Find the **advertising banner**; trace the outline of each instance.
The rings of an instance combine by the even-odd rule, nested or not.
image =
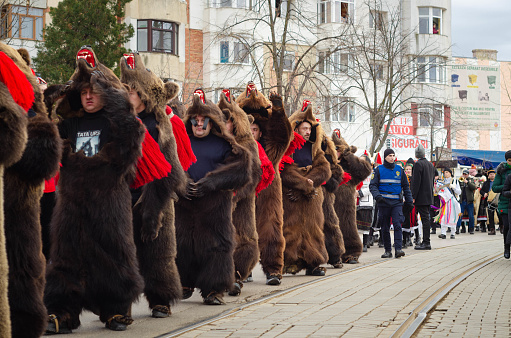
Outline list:
[[[451,113],[454,114],[453,118],[460,124],[466,124],[470,129],[481,130],[495,130],[499,128],[500,118],[500,66],[496,62],[489,65],[469,64],[455,64],[451,66],[451,72],[450,85],[452,94],[451,99]]]

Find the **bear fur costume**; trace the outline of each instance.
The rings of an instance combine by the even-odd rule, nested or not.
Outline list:
[[[176,191],[183,195],[185,188],[186,177],[178,158],[176,144],[170,119],[166,112],[166,103],[177,95],[179,91],[179,86],[173,82],[164,83],[159,77],[145,67],[139,53],[131,53],[122,57],[120,61],[121,75],[121,82],[138,93],[146,108],[145,112],[155,114],[159,135],[157,141],[163,154],[172,167],[171,172],[167,177],[146,184],[142,189],[142,194],[133,209],[133,226],[140,272],[145,281],[144,294],[153,312],[153,316],[161,316],[170,315],[170,305],[175,303],[182,298],[182,289],[177,266],[175,262],[177,251],[175,232],[175,216],[174,203],[177,198]]]
[[[351,175],[351,179],[346,183],[339,186],[335,191],[335,200],[334,207],[340,222],[339,224],[342,232],[345,247],[345,251],[342,257],[342,262],[352,264],[358,263],[358,259],[362,253],[363,245],[359,235],[356,223],[356,200],[355,196],[356,188],[363,180],[371,174],[372,170],[370,163],[363,158],[359,158],[354,154],[358,149],[354,146],[349,146],[345,140],[334,132],[332,135],[332,139],[337,148],[340,153],[339,160],[340,164],[344,171]]]
[[[326,271],[319,266],[327,262],[328,256],[325,246],[323,228],[324,224],[323,207],[323,193],[321,185],[331,177],[330,165],[324,155],[321,145],[324,136],[324,132],[312,111],[312,105],[305,101],[303,109],[292,114],[289,118],[292,129],[296,130],[302,123],[307,122],[311,125],[311,133],[308,142],[312,144],[311,153],[312,164],[301,168],[297,163],[286,163],[281,174],[282,180],[284,219],[283,231],[286,242],[284,256],[284,273],[290,273],[295,274],[303,269],[307,269],[307,274],[314,274]],[[312,186],[308,180],[313,180]]]
[[[236,99],[237,104],[248,114],[252,115],[262,131],[262,137],[260,142],[268,157],[274,167],[275,175],[272,183],[257,196],[256,203],[256,223],[259,240],[260,260],[264,273],[269,277],[276,277],[281,281],[284,262],[284,254],[285,240],[283,234],[283,219],[282,184],[279,169],[280,163],[293,138],[293,132],[283,106],[282,99],[279,95],[272,93],[269,100],[262,95],[256,88],[254,84],[250,82],[247,86],[245,92]]]
[[[250,183],[240,190],[236,191],[233,202],[233,222],[236,232],[236,243],[234,254],[235,278],[236,282],[229,294],[238,296],[242,286],[242,281],[248,277],[257,263],[259,259],[258,237],[256,227],[256,201],[255,190],[262,176],[261,162],[259,158],[258,146],[250,130],[251,121],[237,103],[233,101],[228,90],[224,90],[220,97],[218,105],[223,112],[227,120],[232,119],[233,129],[233,133],[237,143],[246,148],[250,154],[251,162]],[[249,117],[253,120],[253,116]]]
[[[49,324],[58,324],[60,329],[76,329],[80,324],[79,316],[83,308],[98,314],[101,321],[111,328],[114,322],[126,325],[131,324],[130,307],[143,290],[143,280],[139,271],[133,234],[130,184],[135,177],[137,160],[142,156],[141,145],[146,129],[135,116],[125,88],[111,70],[99,63],[91,49],[83,48],[77,56],[77,67],[63,93],[64,97],[57,103],[56,110],[62,119],[86,114],[81,105],[80,94],[82,88],[90,86],[94,92],[99,94],[104,105],[103,113],[110,125],[110,139],[95,156],[86,157],[83,151],[72,152],[69,140],[65,140],[60,177],[58,184],[58,195],[51,225],[51,260],[48,266],[45,303],[50,315]]]
[[[187,110],[183,119],[188,135],[193,138],[192,119],[199,115],[209,118],[212,125],[210,133],[222,138],[230,144],[232,150],[230,155],[217,167],[195,183],[189,176],[187,190],[192,185],[198,193],[193,196],[186,195],[180,198],[176,204],[176,233],[178,252],[176,263],[178,267],[184,292],[183,297],[187,298],[191,296],[194,288],[199,288],[202,296],[207,304],[223,304],[223,292],[231,288],[234,282],[234,265],[233,256],[235,244],[235,231],[232,221],[233,191],[239,191],[250,181],[251,163],[250,154],[248,150],[238,144],[235,139],[227,131],[222,111],[213,103],[206,99],[202,90],[196,90],[193,96],[193,101]]]
[[[337,154],[335,146],[331,138],[325,135],[322,144],[322,149],[325,153],[325,156],[329,163],[332,174],[329,180],[322,186],[324,198],[323,204],[324,226],[325,244],[328,254],[328,264],[332,265],[335,268],[342,268],[342,261],[341,257],[345,250],[343,236],[339,224],[339,219],[334,209],[335,197],[334,192],[343,180],[344,171],[338,162]]]
[[[21,160],[27,141],[27,125],[28,121],[25,109],[17,103],[7,87],[7,80],[3,79],[0,82],[0,141],[2,145],[0,148],[0,337],[11,337],[11,324],[9,308],[8,291],[8,284],[9,272],[6,248],[6,241],[4,227],[4,169]],[[0,74],[4,74],[8,71],[13,71],[15,76],[26,76],[3,51],[11,48],[0,43],[0,58],[1,62],[0,69]],[[33,93],[33,89],[29,82],[23,87],[19,88],[19,95],[28,95],[26,91]],[[17,77],[10,80],[18,83]],[[13,50],[10,54],[14,55]]]
[[[24,80],[29,82],[33,92],[32,117],[28,118],[28,124],[23,132],[24,136],[18,135],[23,138],[28,134],[28,140],[21,159],[4,170],[4,193],[5,233],[7,255],[9,266],[8,298],[9,296],[12,336],[17,337],[38,337],[43,334],[46,324],[47,315],[43,300],[46,261],[42,253],[42,242],[40,220],[40,200],[43,194],[44,186],[44,180],[51,177],[57,172],[62,148],[57,128],[48,117],[42,94],[35,77],[25,61],[17,51],[6,45],[0,43],[0,51],[6,54],[17,66],[21,70],[20,81]],[[11,119],[7,132],[13,133],[13,129],[25,124],[26,120],[16,127],[16,116],[11,113]],[[7,145],[12,144],[19,150],[21,145],[15,139],[7,141]],[[3,144],[4,148],[10,151],[10,147]],[[18,129],[17,134],[22,131]]]

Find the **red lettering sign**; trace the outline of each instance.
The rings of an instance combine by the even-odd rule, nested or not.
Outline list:
[[[391,138],[391,148],[400,149],[413,149],[417,148],[420,143],[424,148],[428,149],[428,141],[415,138],[413,139]]]

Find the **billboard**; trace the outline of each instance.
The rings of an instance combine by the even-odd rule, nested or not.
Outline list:
[[[453,118],[459,123],[464,124],[471,129],[482,130],[497,130],[500,126],[500,66],[496,62],[489,65],[471,64],[455,64],[451,66],[451,77],[449,82],[451,90],[451,111]],[[474,62],[478,61],[467,60]]]

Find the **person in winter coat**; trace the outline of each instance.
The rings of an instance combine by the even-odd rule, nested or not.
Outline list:
[[[469,176],[469,172],[466,168],[462,173],[462,177],[460,179],[460,186],[461,190],[460,199],[461,213],[467,210],[469,218],[469,226],[468,230],[470,234],[474,234],[474,193],[477,188],[473,178]],[[459,229],[461,225],[461,216],[458,221],[456,233],[459,234]]]
[[[431,250],[430,239],[430,226],[431,222],[430,211],[431,205],[434,203],[433,192],[434,179],[436,170],[432,164],[425,159],[425,149],[420,145],[415,151],[415,155],[418,159],[413,167],[412,174],[412,189],[413,202],[417,211],[421,218],[423,233],[423,242],[415,246],[415,250]]]
[[[485,197],[487,201],[486,205],[487,207],[487,211],[488,223],[487,227],[488,231],[488,235],[496,235],[495,228],[495,220],[494,209],[488,208],[488,205],[492,202],[495,197],[495,193],[491,190],[495,179],[495,174],[496,176],[495,170],[492,169],[487,172],[488,178],[481,188],[481,192]]]
[[[363,252],[367,252],[369,245],[369,235],[373,219],[374,200],[372,194],[370,193],[369,186],[371,179],[371,175],[369,175],[364,180],[361,188],[357,191],[358,195],[357,218],[357,226],[358,230],[362,231],[363,235]],[[366,154],[361,156],[370,163],[370,159]]]
[[[500,226],[503,231],[504,245],[504,257],[508,260],[510,257],[510,243],[508,239],[509,231],[509,221],[508,216],[509,198],[511,197],[511,193],[508,193],[509,189],[511,185],[506,183],[510,183],[508,179],[509,175],[511,172],[511,150],[508,150],[505,154],[506,162],[500,163],[496,170],[497,174],[493,183],[492,190],[496,193],[501,193],[498,204],[499,220]],[[504,190],[506,192],[504,195]]]

